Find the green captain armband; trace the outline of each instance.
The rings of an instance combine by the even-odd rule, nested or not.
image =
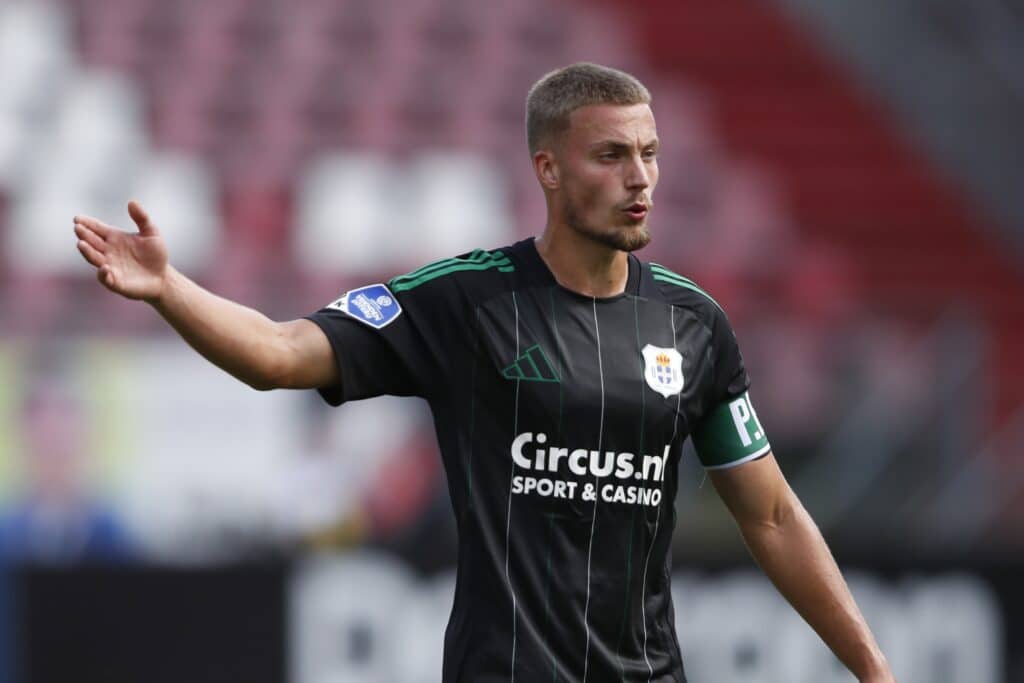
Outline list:
[[[755,459],[767,453],[770,449],[770,445],[747,393],[722,403],[706,415],[694,431],[692,435],[698,456],[705,469],[721,469],[736,466]]]

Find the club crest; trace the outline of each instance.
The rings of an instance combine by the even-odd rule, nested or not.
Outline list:
[[[684,379],[682,371],[682,356],[676,349],[658,347],[648,344],[642,350],[644,362],[644,375],[646,383],[656,392],[666,398],[680,393],[684,385]]]

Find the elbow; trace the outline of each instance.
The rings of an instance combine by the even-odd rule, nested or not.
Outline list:
[[[251,388],[257,391],[264,392],[278,388],[280,386],[270,373],[260,373],[237,377],[244,383]]]
[[[800,519],[802,507],[794,495],[790,495],[776,502],[767,510],[763,514],[752,520],[746,525],[751,532],[759,534],[777,534],[789,528]]]
[[[783,528],[793,523],[798,517],[802,509],[801,504],[791,492],[790,494],[774,506],[773,512],[769,520],[770,524],[776,528]]]
[[[275,337],[272,342],[264,347],[261,360],[257,366],[253,367],[251,375],[243,379],[246,384],[257,391],[264,392],[276,389],[289,388],[293,387],[295,372],[292,358],[294,354],[284,331],[278,326]]]
[[[289,387],[287,370],[279,365],[278,366],[265,368],[262,372],[242,379],[249,387],[257,391],[265,392],[277,389]]]
[[[248,386],[256,391],[265,392],[280,388],[279,386],[272,382],[261,379],[251,379],[244,381]]]

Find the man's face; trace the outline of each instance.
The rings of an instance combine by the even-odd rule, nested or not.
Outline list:
[[[654,117],[648,104],[632,105],[592,105],[572,111],[569,130],[556,142],[554,151],[559,171],[559,199],[565,220],[572,229],[593,240],[619,250],[632,251],[647,245],[651,238],[647,225],[647,217],[653,205],[651,196],[658,179],[657,153],[658,142]]]

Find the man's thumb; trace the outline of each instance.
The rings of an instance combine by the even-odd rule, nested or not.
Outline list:
[[[128,213],[137,226],[138,230],[141,235],[152,235],[156,233],[155,226],[151,223],[148,215],[137,201],[133,200],[128,203]]]

